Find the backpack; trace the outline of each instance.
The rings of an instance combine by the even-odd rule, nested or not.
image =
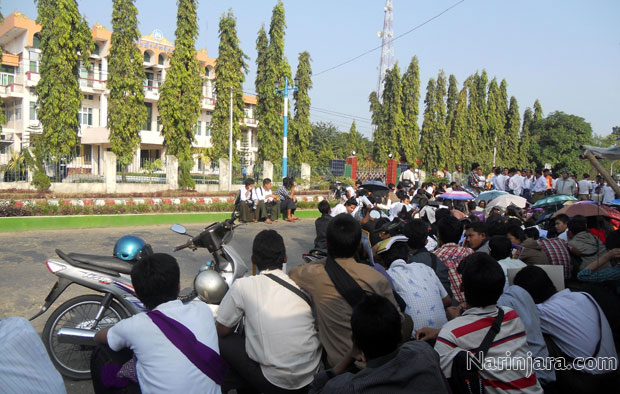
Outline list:
[[[462,350],[454,357],[451,372],[451,376],[448,381],[452,390],[453,394],[482,394],[486,393],[480,373],[475,363],[471,360],[472,354],[468,355],[469,351]],[[502,308],[498,307],[498,315],[478,348],[471,351],[474,357],[482,363],[484,359],[484,355],[489,349],[496,335],[500,331],[504,316],[504,312]]]

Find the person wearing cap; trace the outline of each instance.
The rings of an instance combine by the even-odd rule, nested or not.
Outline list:
[[[577,193],[577,185],[575,181],[569,177],[568,170],[564,169],[562,172],[562,177],[557,180],[556,187],[556,195],[564,195],[575,196]]]
[[[457,183],[458,186],[464,186],[466,178],[465,177],[463,173],[463,168],[461,164],[457,164],[456,169],[456,171],[452,173],[452,181]]]

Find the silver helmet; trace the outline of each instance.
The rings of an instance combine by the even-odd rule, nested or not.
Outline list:
[[[219,304],[228,290],[228,284],[216,271],[209,269],[201,271],[195,278],[194,287],[198,296],[201,300],[210,304]]]

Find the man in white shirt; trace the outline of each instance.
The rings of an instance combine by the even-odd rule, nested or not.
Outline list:
[[[410,164],[407,169],[400,174],[399,181],[407,190],[411,187],[413,187],[415,183],[415,177],[412,164],[411,166]]]
[[[531,203],[534,203],[544,197],[547,190],[548,183],[546,178],[543,175],[543,171],[537,168],[533,182],[532,189],[533,194],[531,199]]]
[[[494,170],[495,175],[493,176],[492,181],[493,189],[496,190],[504,191],[505,189],[505,180],[502,174],[501,175],[501,170],[499,167]]]
[[[400,202],[393,204],[390,209],[390,213],[389,217],[391,221],[392,220],[397,217],[401,213],[404,207],[407,211],[411,211],[410,201],[410,197],[406,192],[402,191],[398,191],[396,194],[400,201]]]
[[[574,180],[570,178],[567,170],[562,170],[562,177],[557,180],[555,186],[556,194],[560,195],[564,195],[575,196],[577,193],[577,184]]]
[[[358,205],[357,199],[353,198],[349,198],[344,204],[342,203],[337,204],[334,208],[331,209],[330,216],[334,217],[340,214],[345,213],[352,215],[353,215]]]
[[[272,180],[266,177],[263,181],[263,186],[254,188],[253,191],[253,199],[257,201],[258,219],[260,220],[264,219],[266,223],[270,224],[276,220],[277,222],[280,211],[280,206],[278,196],[272,192]]]
[[[244,187],[241,188],[239,192],[239,198],[240,220],[243,222],[256,222],[258,214],[257,206],[257,202],[255,199],[255,194],[253,193],[254,183],[254,178],[247,178],[244,182]]]
[[[298,286],[281,269],[287,258],[283,239],[275,230],[264,230],[257,235],[253,242],[251,262],[259,268],[260,275],[237,279],[220,304],[217,316],[217,326],[222,354],[230,366],[229,376],[222,385],[225,393],[233,389],[246,389],[267,393],[299,392],[311,383],[319,367],[321,356],[321,347],[311,307],[302,294]],[[239,323],[245,324],[245,336],[233,332]]]
[[[519,173],[516,169],[512,168],[509,172],[511,175],[508,181],[508,186],[510,190],[513,194],[520,197],[523,191],[523,179]]]
[[[150,316],[145,313],[141,313],[122,320],[112,327],[101,330],[95,336],[95,342],[108,345],[115,352],[129,347],[137,357],[136,372],[141,391],[145,393],[204,393],[219,394],[221,390],[220,385],[200,369],[169,339]],[[196,340],[216,353],[217,362],[224,363],[219,356],[218,341],[212,311],[206,303],[196,301],[185,305],[178,299],[180,284],[180,270],[177,262],[171,255],[155,253],[136,262],[131,273],[132,282],[138,299],[151,311],[157,311],[181,324],[195,336]]]
[[[590,199],[590,195],[592,191],[592,183],[589,178],[589,174],[585,173],[583,175],[583,179],[578,182],[578,199],[581,201],[588,200]]]
[[[605,182],[604,186],[602,188],[603,200],[603,204],[610,204],[616,197],[615,192],[611,186],[609,186],[608,182]]]

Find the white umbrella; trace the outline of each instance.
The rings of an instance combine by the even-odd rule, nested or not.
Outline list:
[[[525,198],[518,196],[509,194],[505,194],[497,197],[488,203],[485,209],[485,214],[488,215],[494,207],[505,208],[511,205],[514,205],[520,208],[525,208],[527,201]]]

